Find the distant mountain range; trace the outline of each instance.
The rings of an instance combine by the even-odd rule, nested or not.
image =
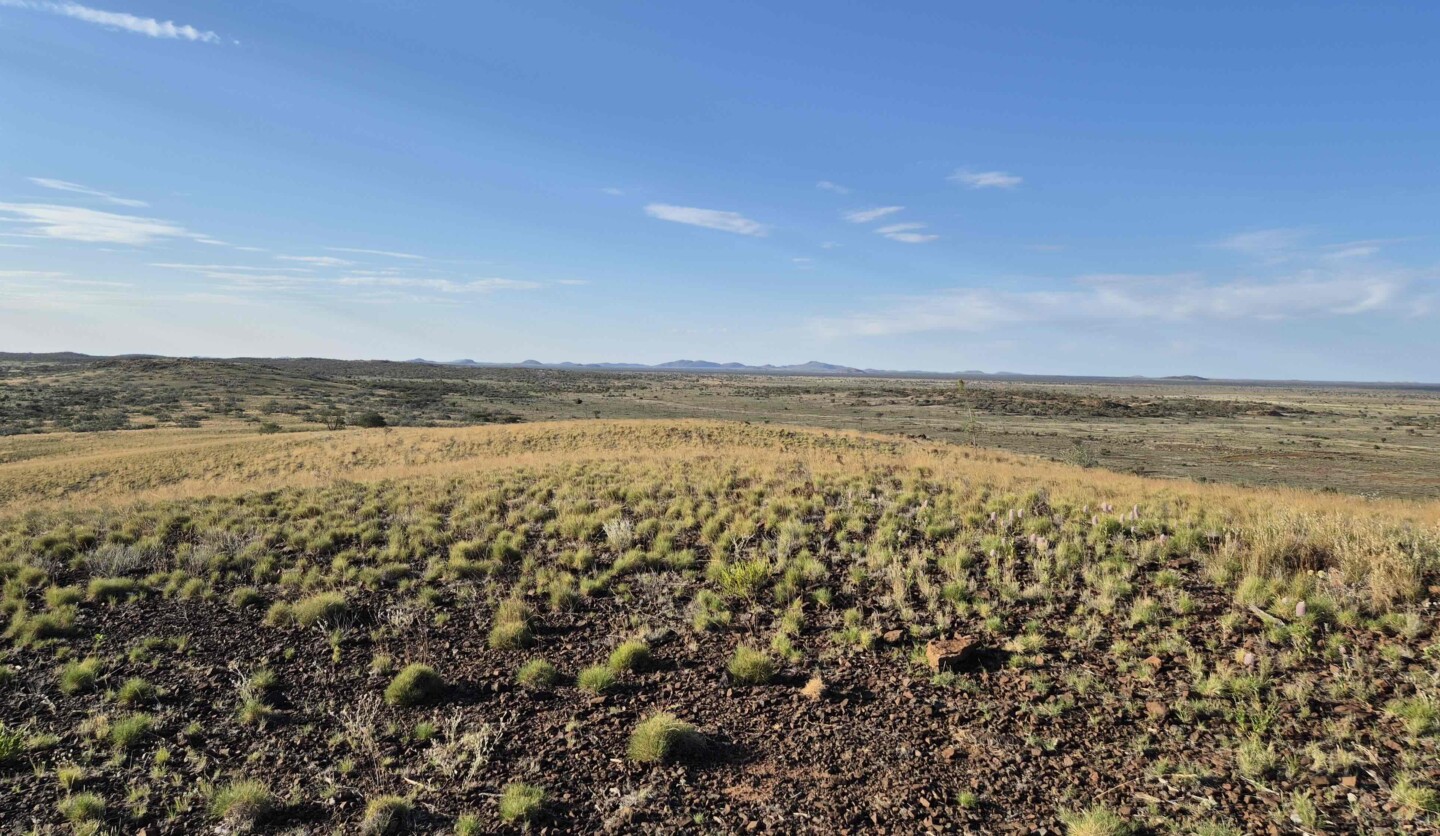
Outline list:
[[[987,372],[976,370],[946,371],[866,369],[817,361],[787,365],[754,365],[683,359],[658,364],[624,363],[546,363],[532,359],[517,362],[481,362],[470,359],[439,361],[417,358],[403,361],[375,360],[344,361],[320,358],[270,357],[232,358],[204,357],[174,358],[152,354],[92,355],[75,352],[0,352],[0,362],[45,362],[58,364],[183,359],[199,361],[265,363],[320,361],[342,363],[402,363],[475,368],[520,368],[588,371],[622,371],[851,377],[1009,380],[1039,383],[1122,383],[1126,382],[1211,383],[1254,385],[1291,385],[1295,384],[1381,388],[1395,387],[1440,390],[1440,383],[1381,381],[1219,379],[1187,374],[1152,377],[1140,375],[1127,376],[1026,374],[1005,371]]]
[[[584,370],[713,372],[747,374],[780,374],[854,376],[920,375],[949,377],[958,375],[973,376],[986,376],[984,372],[975,371],[953,372],[905,371],[865,369],[816,361],[786,365],[751,365],[735,362],[722,363],[713,361],[684,359],[655,364],[625,363],[581,363],[569,362],[547,363],[531,359],[515,363],[478,362],[469,358],[450,361],[434,361],[421,358],[415,358],[405,362],[438,365]]]
[[[945,371],[866,369],[817,361],[786,365],[750,365],[741,363],[683,359],[656,364],[624,363],[581,363],[569,362],[545,363],[531,358],[518,363],[480,362],[470,359],[443,361],[414,358],[403,362],[423,364],[477,367],[613,371],[673,371],[748,374],[769,374],[891,377],[895,376],[951,378],[955,377],[1024,378],[1049,378],[1054,376],[1032,375],[1002,371],[991,373],[977,370]],[[1192,375],[1178,375],[1161,378],[1147,378],[1136,375],[1133,379],[1204,381],[1208,378]]]

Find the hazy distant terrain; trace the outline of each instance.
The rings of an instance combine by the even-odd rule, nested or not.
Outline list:
[[[447,426],[562,419],[699,417],[887,432],[1011,450],[1145,474],[1256,484],[1276,484],[1395,496],[1440,497],[1440,389],[1423,387],[1053,378],[1041,380],[945,379],[666,372],[636,372],[304,359],[187,360],[158,358],[108,359],[53,355],[37,359],[0,359],[0,433],[184,426],[244,432],[317,430],[373,412],[391,426]],[[0,445],[0,455],[21,455],[16,444]]]

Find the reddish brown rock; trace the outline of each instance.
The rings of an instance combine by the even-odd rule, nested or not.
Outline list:
[[[938,671],[956,668],[970,656],[978,643],[975,638],[966,636],[951,639],[933,640],[928,642],[925,649],[927,661],[933,670]]]

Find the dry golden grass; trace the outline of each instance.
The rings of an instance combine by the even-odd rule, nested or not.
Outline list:
[[[1237,555],[1246,574],[1285,574],[1327,567],[1341,569],[1351,581],[1369,576],[1379,598],[1403,597],[1415,588],[1440,536],[1440,502],[1367,499],[1295,489],[1260,489],[1149,478],[1069,466],[1032,457],[928,441],[844,431],[800,429],[698,420],[662,421],[574,421],[462,428],[361,430],[261,436],[179,430],[71,435],[8,438],[0,447],[0,515],[65,508],[116,507],[137,503],[354,482],[399,481],[597,462],[679,464],[686,462],[724,463],[761,473],[854,473],[874,469],[929,473],[935,479],[985,485],[1001,491],[1043,490],[1057,498],[1125,507],[1161,505],[1209,514],[1227,529],[1244,531],[1247,548]]]

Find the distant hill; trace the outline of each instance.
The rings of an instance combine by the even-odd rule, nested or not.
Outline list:
[[[518,363],[481,363],[473,360],[439,361],[416,358],[404,362],[438,365],[543,368],[574,370],[651,371],[676,371],[860,376],[894,374],[894,371],[858,368],[816,361],[787,365],[749,365],[737,362],[719,362],[703,360],[682,359],[655,364],[613,362],[599,363],[579,363],[567,361],[546,363],[529,358]],[[953,373],[933,372],[905,372],[905,374],[930,374],[953,377]],[[968,374],[984,374],[977,372]]]

